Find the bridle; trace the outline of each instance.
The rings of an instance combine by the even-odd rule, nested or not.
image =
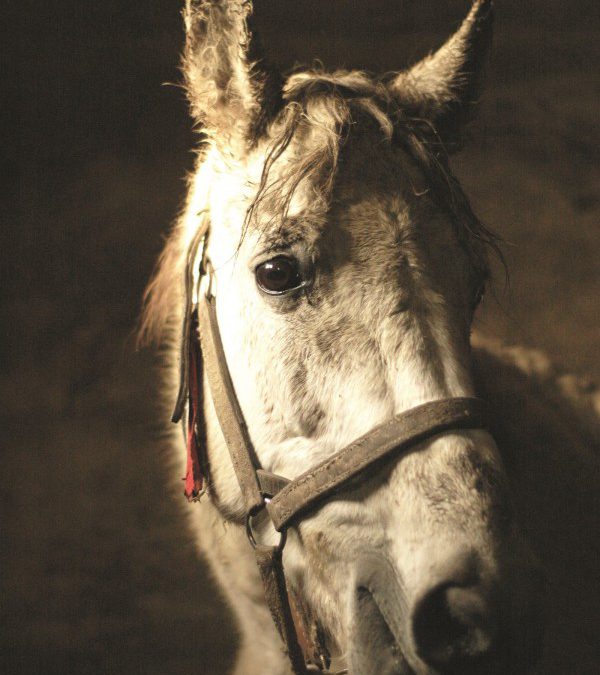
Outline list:
[[[287,588],[283,566],[283,552],[288,528],[296,525],[309,512],[331,498],[351,480],[388,459],[405,454],[423,441],[448,431],[485,427],[483,402],[475,398],[450,398],[428,402],[397,415],[377,426],[333,455],[292,480],[272,473],[260,467],[229,372],[218,326],[212,268],[206,254],[208,224],[203,224],[190,245],[185,275],[186,298],[181,357],[181,384],[173,419],[175,423],[182,419],[187,400],[188,414],[186,433],[188,456],[185,493],[189,500],[197,501],[203,492],[203,481],[206,475],[206,460],[200,439],[202,370],[204,366],[213,403],[241,491],[246,515],[246,532],[254,551],[264,587],[266,600],[295,674],[329,673],[330,659],[320,627],[300,598]],[[276,546],[259,542],[253,524],[256,517],[265,511],[281,538]]]

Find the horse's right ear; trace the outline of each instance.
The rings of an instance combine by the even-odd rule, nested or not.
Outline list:
[[[455,147],[460,144],[461,128],[472,116],[481,91],[483,76],[492,35],[493,9],[491,0],[475,0],[471,10],[456,33],[440,48],[408,70],[399,73],[388,85],[390,92],[398,101],[402,109],[408,116],[430,122],[448,149]]]
[[[207,134],[218,142],[225,142],[231,150],[241,152],[264,132],[266,125],[282,105],[280,75],[260,60],[259,48],[248,25],[252,12],[252,3],[248,0],[186,0],[184,12],[186,39],[183,61],[183,67],[192,113]]]

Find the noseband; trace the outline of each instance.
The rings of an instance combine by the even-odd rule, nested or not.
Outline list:
[[[333,455],[292,480],[276,475],[260,467],[231,379],[218,327],[215,296],[212,287],[212,270],[206,256],[207,227],[203,226],[192,243],[186,271],[186,310],[184,316],[180,391],[173,418],[174,423],[182,419],[187,397],[188,403],[187,440],[188,462],[185,494],[193,502],[201,495],[203,470],[199,459],[202,452],[198,439],[198,423],[202,384],[202,365],[205,370],[217,417],[228,448],[245,506],[247,536],[254,549],[264,587],[266,600],[295,674],[304,675],[313,672],[327,673],[330,661],[320,630],[298,598],[287,589],[282,560],[288,527],[297,525],[303,516],[331,498],[351,480],[391,458],[397,458],[413,449],[417,444],[447,431],[484,428],[484,402],[475,398],[449,398],[425,403],[395,416],[374,428]],[[277,547],[257,542],[253,523],[256,517],[265,510],[280,536]],[[201,292],[200,283],[204,278],[208,282]],[[199,270],[196,284],[194,277],[194,269]],[[196,327],[201,338],[198,346]]]

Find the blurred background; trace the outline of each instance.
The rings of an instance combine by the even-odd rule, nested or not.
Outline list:
[[[1,477],[0,672],[5,673],[221,674],[232,661],[234,636],[230,620],[191,545],[183,516],[188,507],[170,476],[160,435],[168,416],[159,408],[153,352],[135,350],[135,329],[142,294],[166,232],[183,201],[185,173],[192,168],[194,138],[181,89],[178,61],[182,38],[179,0],[106,0],[102,2],[10,0],[4,3],[2,128],[8,132],[0,150],[3,170],[1,222],[2,328],[2,418]],[[561,367],[591,378],[600,376],[598,356],[600,277],[599,105],[600,21],[596,0],[497,0],[496,38],[488,86],[468,148],[452,162],[482,220],[504,237],[512,285],[507,288],[500,272],[478,319],[478,328],[507,340],[541,348]],[[270,55],[283,69],[318,58],[328,67],[356,66],[379,72],[407,66],[441,43],[468,11],[468,0],[255,0],[258,27]]]

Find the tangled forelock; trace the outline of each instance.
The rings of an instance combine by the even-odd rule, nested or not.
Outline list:
[[[379,128],[385,141],[401,146],[419,166],[431,188],[430,193],[439,205],[450,217],[462,245],[468,254],[476,274],[483,284],[489,277],[488,249],[492,251],[504,265],[504,260],[500,248],[501,238],[484,226],[474,213],[467,197],[450,168],[446,149],[431,122],[407,116],[382,81],[373,79],[359,71],[340,71],[331,74],[318,71],[307,71],[291,76],[284,91],[287,106],[272,129],[273,137],[269,146],[257,193],[247,212],[243,232],[258,218],[266,225],[285,222],[293,197],[301,183],[310,185],[314,202],[327,209],[337,173],[339,154],[353,128],[366,119]],[[272,167],[296,139],[299,143],[311,134],[319,136],[319,143],[302,145],[302,149],[272,180]]]

